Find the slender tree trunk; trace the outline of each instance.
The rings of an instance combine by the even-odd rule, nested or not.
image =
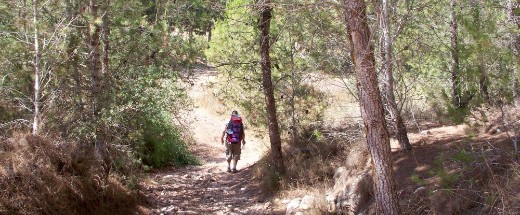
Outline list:
[[[22,8],[20,10],[19,14],[23,21],[23,31],[25,35],[28,35],[27,21],[27,14],[28,9],[26,0],[23,0],[22,3]],[[34,11],[34,8],[33,9]]]
[[[110,31],[109,24],[110,26],[109,19],[110,0],[105,0],[104,2],[103,13],[104,11],[103,18],[102,17],[103,22],[101,31],[101,35],[103,42],[103,53],[102,68],[102,72],[104,76],[107,76],[107,74],[109,70],[109,52],[110,46],[109,39]]]
[[[518,88],[519,76],[518,69],[520,62],[520,33],[516,32],[512,32],[510,35],[510,39],[511,49],[513,53],[514,63],[512,83],[514,97],[518,97]],[[508,0],[507,13],[508,11],[508,19],[511,24],[518,29],[520,29],[520,0]]]
[[[508,14],[508,18],[510,23],[515,27],[520,29],[520,0],[508,0],[508,8],[507,6]],[[515,55],[518,56],[520,55],[520,33],[516,32],[511,34],[511,47]]]
[[[89,34],[90,32],[90,54],[89,59],[91,75],[92,109],[92,118],[95,128],[95,137],[94,142],[98,161],[100,162],[104,169],[105,178],[108,176],[107,171],[108,171],[106,162],[107,158],[106,137],[106,131],[103,124],[100,119],[103,108],[104,96],[104,88],[103,84],[104,78],[103,69],[103,62],[100,50],[100,44],[102,27],[96,21],[100,15],[98,14],[99,4],[94,0],[90,0],[89,3],[91,16]],[[106,69],[108,69],[108,63]]]
[[[32,0],[33,10],[33,14],[34,36],[34,63],[33,61],[34,69],[34,102],[33,100],[34,111],[32,131],[32,135],[38,135],[39,131],[38,130],[39,126],[40,96],[40,55],[39,42],[38,19],[38,0]]]
[[[297,83],[296,76],[296,72],[294,66],[295,65],[294,58],[295,49],[295,45],[294,42],[291,46],[291,55],[290,53],[291,61],[291,73],[292,71],[291,78],[291,86],[292,90],[290,99],[291,109],[291,127],[292,141],[293,145],[297,143],[298,131],[297,126],[295,102],[296,94]]]
[[[108,100],[107,83],[111,83],[111,79],[108,78],[110,70],[109,63],[110,41],[109,42],[110,30],[110,24],[109,20],[110,8],[110,0],[105,0],[103,3],[103,16],[102,20],[103,22],[101,32],[101,36],[103,43],[103,48],[102,63],[102,67],[101,74],[102,72],[103,81],[102,90],[101,94],[99,98],[100,99],[99,106],[100,110],[107,107]],[[100,126],[100,136],[102,137],[102,141],[100,141],[100,145],[98,149],[98,153],[102,156],[104,166],[105,176],[108,176],[109,172],[110,172],[111,162],[108,144],[110,140],[107,130],[106,124],[103,123],[97,126]]]
[[[209,24],[207,31],[206,29],[207,35],[207,39],[208,45],[211,41],[212,37],[212,29],[214,25],[212,21],[210,25]],[[209,49],[209,44],[208,47]]]
[[[350,43],[351,53],[357,78],[357,84],[362,115],[364,123],[364,129],[368,147],[372,157],[372,161],[375,169],[374,183],[376,208],[375,214],[382,214],[389,215],[400,214],[400,210],[395,189],[395,180],[393,175],[392,162],[390,158],[390,150],[389,135],[386,126],[383,107],[377,81],[377,75],[375,69],[375,61],[373,52],[373,48],[370,41],[371,36],[366,18],[366,6],[364,0],[345,0],[347,32]]]
[[[102,79],[102,66],[100,50],[100,38],[101,28],[96,21],[98,17],[98,6],[96,0],[90,0],[90,10],[91,16],[89,34],[90,32],[90,51],[89,60],[91,76],[91,85],[92,101],[93,121],[97,123],[97,117],[100,113],[100,109],[98,103],[98,99],[101,93],[102,85],[101,83]]]
[[[270,33],[270,25],[272,14],[272,8],[269,0],[262,1],[261,17],[259,25],[259,29],[261,32],[260,44],[261,50],[261,63],[263,82],[263,87],[266,105],[266,109],[268,116],[268,123],[272,157],[272,164],[277,172],[283,174],[285,170],[281,148],[281,141],[276,111],[276,102],[274,96],[274,91],[272,83],[271,70],[272,67],[269,53],[270,49],[270,41],[269,37]]]
[[[458,44],[458,32],[456,13],[455,14],[456,8],[456,0],[450,0],[450,12],[451,16],[450,31],[451,49],[450,47],[451,57],[451,68],[450,68],[452,87],[452,105],[456,108],[463,108],[461,99],[461,92],[459,80],[459,67]]]
[[[392,54],[393,50],[392,43],[393,45],[391,34],[388,10],[388,0],[382,0],[381,17],[380,15],[382,32],[381,38],[382,44],[381,53],[382,61],[382,72],[384,76],[384,83],[383,83],[388,111],[391,117],[393,125],[395,129],[397,139],[400,145],[402,150],[411,150],[412,146],[409,141],[407,134],[407,130],[400,113],[398,109],[394,93],[394,82],[393,71],[392,67],[393,61]]]

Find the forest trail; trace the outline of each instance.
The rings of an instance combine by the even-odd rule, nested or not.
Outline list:
[[[218,101],[216,93],[211,90],[211,86],[216,83],[216,72],[203,70],[196,73],[190,88],[188,95],[194,102],[193,110],[183,113],[182,122],[188,124],[192,132],[194,144],[190,145],[190,149],[202,162],[202,166],[173,167],[149,173],[142,184],[143,192],[150,204],[146,214],[268,214],[272,214],[270,203],[263,203],[259,186],[253,179],[253,166],[268,148],[266,143],[259,135],[255,135],[252,129],[247,128],[247,116],[243,116],[246,127],[246,144],[242,152],[238,167],[239,173],[226,173],[227,163],[225,159],[225,148],[220,141],[223,130],[232,110],[228,110]]]
[[[289,201],[289,199],[271,202],[264,199],[258,181],[254,179],[253,167],[269,148],[268,140],[264,139],[267,135],[255,132],[254,128],[248,127],[248,117],[243,115],[246,127],[246,144],[238,165],[239,172],[234,174],[225,172],[227,165],[224,154],[225,148],[220,142],[220,138],[225,125],[233,108],[225,107],[217,97],[220,92],[213,89],[214,85],[220,84],[214,71],[202,70],[197,72],[189,85],[188,95],[194,102],[192,110],[183,112],[180,120],[184,125],[189,125],[193,140],[190,149],[202,162],[201,166],[172,167],[148,173],[141,185],[141,190],[149,204],[142,211],[147,214],[285,214],[283,201]],[[411,196],[419,186],[409,178],[415,175],[425,181],[435,180],[435,176],[430,173],[434,166],[435,161],[441,153],[455,153],[468,142],[472,142],[476,146],[492,142],[502,142],[508,138],[503,134],[492,135],[480,134],[469,140],[465,131],[468,127],[464,125],[452,126],[431,125],[420,126],[420,132],[409,133],[409,137],[414,149],[411,153],[404,153],[399,150],[399,145],[395,139],[391,139],[392,156],[398,191],[402,197]],[[356,114],[358,110],[355,101],[338,99],[346,96],[345,92],[338,94],[340,85],[329,84],[317,87],[334,96],[339,102],[331,104],[328,110],[332,123],[338,124],[338,113],[344,113],[339,119],[351,116],[359,118]]]

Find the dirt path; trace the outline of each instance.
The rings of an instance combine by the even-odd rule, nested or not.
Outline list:
[[[251,129],[246,129],[246,144],[238,165],[239,172],[234,174],[226,172],[227,165],[224,153],[225,148],[220,142],[221,135],[229,116],[227,112],[232,113],[228,110],[215,98],[215,92],[209,87],[216,83],[216,74],[208,70],[195,75],[189,95],[194,101],[194,109],[186,114],[186,122],[190,123],[195,144],[190,147],[192,152],[202,161],[202,165],[177,168],[172,168],[149,174],[142,184],[144,188],[144,193],[151,205],[148,214],[270,214],[270,203],[263,203],[260,189],[253,178],[252,166],[258,161],[267,147],[263,140],[255,137]],[[247,127],[247,115],[243,117]]]

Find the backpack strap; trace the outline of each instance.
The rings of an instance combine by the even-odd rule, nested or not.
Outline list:
[[[227,129],[231,129],[232,127],[232,120],[230,119],[227,125]]]

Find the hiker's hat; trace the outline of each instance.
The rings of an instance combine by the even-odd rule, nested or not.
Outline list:
[[[232,111],[232,115],[234,115],[238,116],[238,111],[234,110]]]

